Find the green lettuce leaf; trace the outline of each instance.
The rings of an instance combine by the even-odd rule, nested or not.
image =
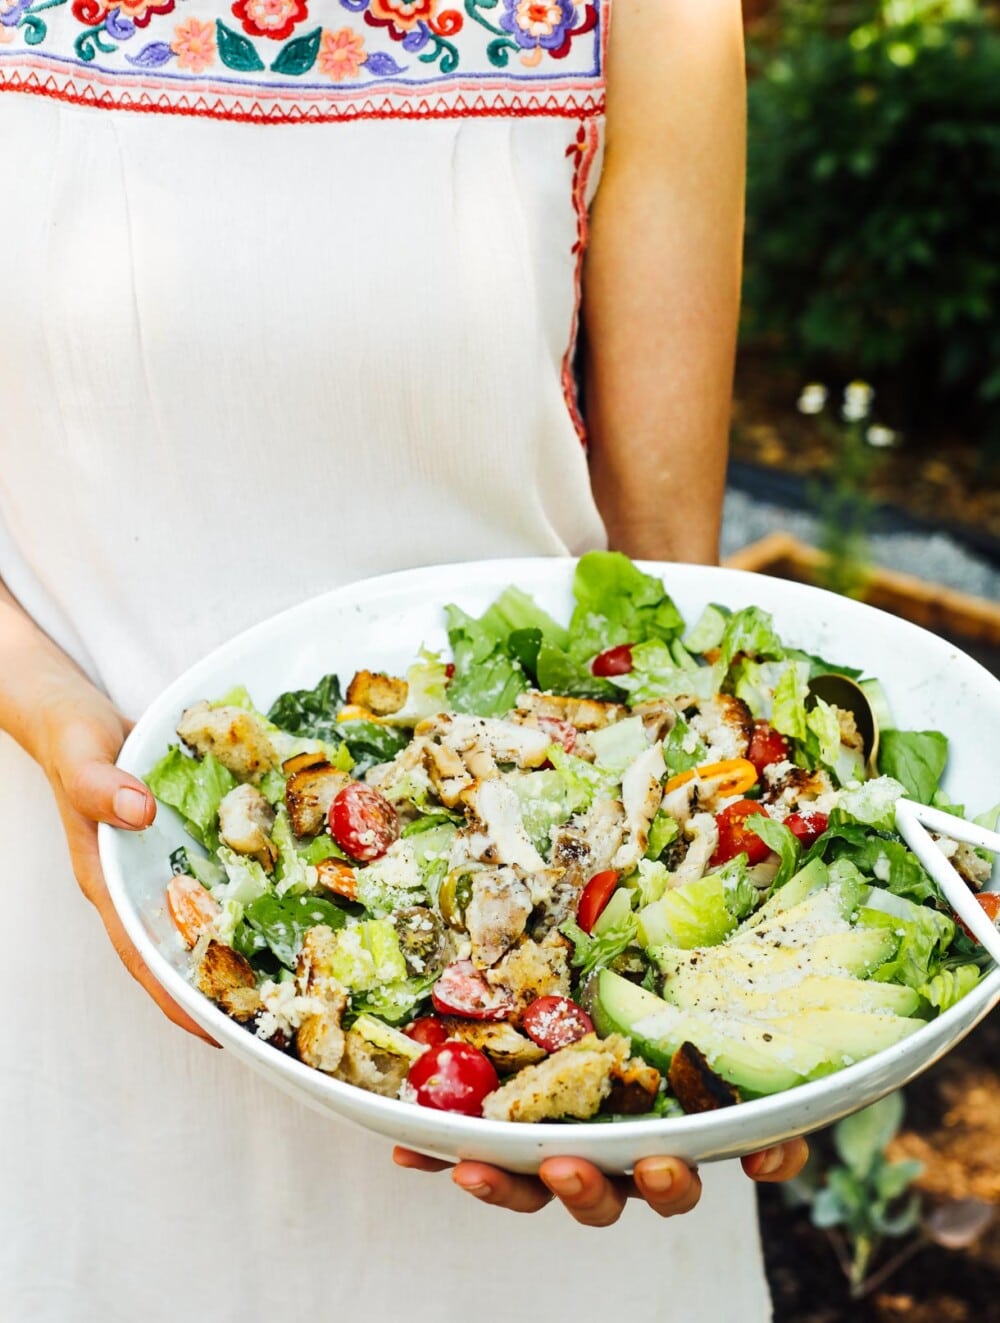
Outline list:
[[[707,751],[705,745],[683,717],[678,718],[662,744],[665,767],[672,776],[701,765],[707,761]]]
[[[723,878],[716,872],[664,892],[660,898],[643,908],[638,915],[638,933],[640,944],[646,948],[665,945],[685,949],[715,945],[724,940],[736,927],[736,920],[727,903],[727,889]]]
[[[722,641],[727,622],[732,613],[729,608],[716,604],[708,604],[697,621],[683,637],[683,644],[693,653],[703,654],[720,646]]]
[[[900,938],[895,957],[876,970],[872,976],[877,981],[902,983],[919,991],[937,975],[942,958],[955,935],[955,923],[945,915],[925,905],[917,905],[905,899],[875,890],[870,897],[867,905],[860,911],[859,922],[866,926],[887,928]]]
[[[950,969],[943,969],[918,989],[921,996],[940,1012],[945,1011],[958,1002],[980,982],[983,973],[978,966],[973,964],[966,964]]]
[[[772,883],[772,889],[777,890],[798,870],[801,853],[801,842],[784,824],[761,813],[755,813],[745,820],[746,828],[755,834],[773,851],[778,854],[780,861],[779,869]]]
[[[271,895],[263,895],[245,906],[243,921],[249,932],[242,935],[240,949],[250,945],[252,950],[261,950],[260,944],[254,942],[252,934],[257,934],[263,943],[283,965],[294,971],[305,932],[319,924],[324,924],[336,930],[342,928],[346,922],[346,913],[331,901],[307,895],[286,896],[280,899]]]
[[[507,649],[507,633],[502,633],[497,618],[488,624],[483,624],[489,613],[480,620],[475,619],[453,604],[446,608],[448,634],[453,653],[455,670],[448,688],[449,702],[455,711],[483,716],[501,716],[514,707],[520,694],[531,686],[521,664],[510,655]]]
[[[677,839],[680,829],[677,821],[669,814],[662,810],[658,810],[650,827],[648,843],[644,858],[651,861],[659,860],[665,849]]]
[[[222,800],[239,782],[211,753],[199,760],[186,756],[177,745],[172,745],[146,776],[145,781],[157,799],[175,809],[183,819],[187,830],[193,838],[210,851],[217,849],[219,844],[217,827],[219,806]]]
[[[337,731],[351,757],[354,776],[359,779],[370,766],[391,761],[410,741],[410,733],[385,724],[360,720],[341,721],[337,727]]]
[[[755,605],[736,612],[727,620],[721,639],[721,661],[723,670],[727,671],[735,658],[741,654],[757,660],[782,660],[785,655],[785,649],[774,628],[773,616]]]
[[[900,782],[891,777],[883,775],[852,789],[844,789],[838,797],[838,811],[845,821],[863,824],[880,830],[895,831],[895,811],[897,800],[905,794],[905,788]]]
[[[910,797],[924,804],[931,804],[943,774],[948,754],[948,741],[944,735],[935,731],[918,732],[889,729],[881,733],[878,761],[879,771],[901,783]]]
[[[694,670],[678,665],[670,647],[661,642],[652,641],[635,646],[632,650],[633,668],[631,672],[614,678],[614,684],[629,695],[629,703],[635,704],[657,698],[687,695],[706,699],[718,694],[721,685],[722,674],[718,665],[699,667]]]
[[[774,689],[771,724],[779,732],[798,741],[805,741],[809,728],[805,702],[807,695],[808,670],[803,663],[792,663],[783,670]]]
[[[337,745],[342,741],[337,726],[336,715],[344,704],[338,676],[329,673],[312,689],[285,692],[276,699],[267,713],[267,720],[290,734],[327,741]]]
[[[560,931],[573,943],[574,949],[569,961],[576,971],[578,982],[583,983],[596,969],[605,967],[636,942],[637,922],[635,913],[629,913],[620,923],[594,936],[589,935],[572,920],[567,921],[560,925]]]

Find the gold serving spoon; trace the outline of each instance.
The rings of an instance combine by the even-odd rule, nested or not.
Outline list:
[[[869,777],[879,776],[877,764],[880,736],[878,721],[870,700],[862,687],[853,680],[841,674],[822,674],[808,682],[807,709],[815,705],[816,698],[852,714],[859,734],[862,740],[866,771]]]

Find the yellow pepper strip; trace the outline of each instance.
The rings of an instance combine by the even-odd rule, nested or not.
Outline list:
[[[364,721],[376,724],[387,725],[391,723],[363,706],[357,705],[345,705],[337,714],[337,722],[358,721]]]
[[[668,794],[696,778],[700,781],[718,781],[717,792],[721,797],[743,794],[757,782],[758,776],[757,771],[753,764],[746,759],[738,758],[704,765],[678,774],[668,780],[664,788],[664,793]]]

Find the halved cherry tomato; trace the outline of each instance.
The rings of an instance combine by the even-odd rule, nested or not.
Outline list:
[[[513,1011],[513,1005],[505,991],[492,987],[470,960],[460,960],[446,967],[432,989],[431,995],[434,1008],[442,1014],[480,1020],[503,1020]]]
[[[993,893],[984,893],[974,897],[977,901],[990,921],[995,924],[1000,913],[1000,895]],[[956,920],[964,932],[974,941],[979,941],[964,922],[956,915]]]
[[[630,673],[633,667],[632,644],[623,644],[608,649],[595,657],[591,663],[590,668],[592,675],[600,677],[610,677]]]
[[[448,1033],[442,1021],[434,1016],[425,1016],[417,1019],[404,1029],[404,1033],[413,1040],[429,1048],[438,1047],[448,1039]]]
[[[357,898],[357,882],[355,870],[343,860],[332,857],[321,861],[316,866],[318,883],[332,893],[352,901]]]
[[[594,1031],[593,1021],[583,1009],[570,999],[556,995],[546,995],[535,1000],[525,1011],[522,1018],[522,1029],[539,1046],[548,1052],[555,1052]]]
[[[396,810],[377,789],[359,782],[350,782],[337,794],[330,807],[328,818],[330,833],[338,845],[355,860],[370,862],[382,857],[400,834],[400,821]]]
[[[447,663],[445,667],[446,680],[450,681],[454,677],[456,668],[454,663]]]
[[[668,780],[664,787],[664,793],[669,794],[697,777],[700,782],[715,782],[714,792],[722,798],[744,793],[756,783],[758,778],[756,768],[746,759],[738,758],[704,765],[679,773]]]
[[[415,1091],[417,1103],[426,1107],[473,1116],[482,1116],[482,1101],[499,1087],[499,1079],[493,1066],[481,1051],[462,1041],[448,1041],[427,1051],[410,1067],[408,1081]]]
[[[787,738],[765,721],[759,720],[754,722],[753,734],[746,757],[755,767],[759,775],[763,773],[764,767],[787,760],[790,755],[790,744]]]
[[[801,813],[794,813],[785,818],[784,824],[800,841],[804,846],[809,847],[827,830],[829,822],[828,815],[817,811],[806,811]]]
[[[177,874],[172,877],[166,889],[167,908],[171,918],[188,948],[192,948],[203,934],[208,931],[221,912],[221,908],[211,895],[196,879],[184,874]]]
[[[763,862],[771,852],[766,843],[745,825],[747,819],[757,814],[768,815],[765,807],[756,801],[743,799],[722,810],[715,819],[719,832],[719,843],[710,861],[710,866],[717,867],[743,853],[747,853],[749,865],[754,865]]]
[[[588,881],[579,898],[577,910],[577,923],[588,935],[607,905],[618,884],[618,873],[612,869],[597,874]]]
[[[575,746],[578,733],[577,728],[569,722],[557,718],[542,716],[538,718],[538,726],[550,736],[553,743],[561,744],[566,753],[572,753]]]

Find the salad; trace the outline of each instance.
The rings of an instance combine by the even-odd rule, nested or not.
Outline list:
[[[242,686],[183,711],[174,744],[146,776],[154,795],[180,815],[191,839],[173,852],[165,905],[191,955],[191,980],[257,1038],[348,1084],[414,1104],[506,1121],[600,1121],[706,1110],[790,1088],[864,1058],[906,1037],[973,989],[988,961],[980,945],[952,919],[932,880],[895,831],[894,805],[902,794],[963,816],[939,788],[949,748],[942,732],[896,730],[877,679],[801,651],[779,636],[765,610],[712,605],[686,624],[662,583],[616,553],[592,552],[577,562],[572,619],[563,626],[512,585],[479,618],[446,606],[450,654],[420,653],[404,677],[362,669],[346,685],[328,674],[313,689],[285,692],[263,713]],[[821,674],[857,679],[881,721],[877,768],[851,716],[809,690]],[[943,837],[937,843],[975,892],[991,878],[991,857]],[[997,808],[975,820],[995,826]]]

